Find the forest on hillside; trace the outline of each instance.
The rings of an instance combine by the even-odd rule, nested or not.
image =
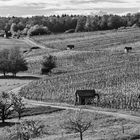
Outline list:
[[[128,13],[128,14],[124,16],[114,15],[109,15],[97,16],[99,15],[93,16],[69,15],[63,14],[65,15],[58,16],[60,15],[55,15],[47,17],[43,16],[37,16],[22,18],[24,17],[0,17],[0,33],[5,32],[11,32],[13,36],[14,35],[20,34],[27,35],[40,35],[54,33],[62,33],[64,32],[69,33],[76,32],[93,31],[104,30],[117,29],[121,27],[129,27],[133,26],[140,27],[140,13],[132,14]]]

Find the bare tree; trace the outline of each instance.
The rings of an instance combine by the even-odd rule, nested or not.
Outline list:
[[[91,120],[89,119],[84,118],[83,113],[82,114],[81,109],[78,113],[78,115],[76,112],[75,116],[71,116],[68,120],[69,121],[64,122],[63,127],[65,129],[70,131],[74,131],[80,133],[80,140],[83,140],[83,133],[89,129],[92,125]]]
[[[21,115],[25,110],[25,105],[23,101],[23,99],[20,95],[12,94],[11,95],[12,98],[11,98],[13,106],[14,112],[15,110],[18,114],[19,121],[21,119]]]

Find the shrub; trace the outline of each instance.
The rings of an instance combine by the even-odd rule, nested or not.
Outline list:
[[[44,62],[43,60],[42,66],[43,66],[41,70],[42,74],[47,74],[52,72],[50,71],[54,68],[56,68],[56,57],[49,55],[51,56],[45,56],[44,58]]]
[[[13,140],[18,140],[20,139],[25,140],[29,140],[33,138],[35,138],[41,136],[44,132],[45,134],[44,127],[45,127],[42,123],[41,121],[27,120],[24,121],[19,124],[15,125],[15,127],[13,128],[8,128],[7,131],[9,134],[9,139],[11,140],[15,139]]]
[[[34,26],[29,29],[27,34],[30,36],[39,35],[43,35],[50,34],[50,32],[47,27],[43,26],[36,25]]]

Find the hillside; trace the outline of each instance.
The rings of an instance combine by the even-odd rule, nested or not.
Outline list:
[[[53,45],[52,49],[54,48],[59,50],[49,54],[57,56],[58,68],[54,71],[57,71],[50,76],[47,76],[40,80],[30,83],[29,85],[22,89],[22,92],[25,97],[31,99],[48,101],[52,101],[74,103],[75,97],[74,93],[78,89],[92,89],[94,88],[103,94],[121,93],[124,94],[133,93],[137,94],[139,91],[139,82],[140,76],[139,72],[140,60],[139,50],[140,42],[140,30],[126,30],[122,32],[103,32],[98,32],[88,33],[77,33],[65,35],[59,35],[36,37],[34,39],[47,47],[51,47],[47,45]],[[75,44],[75,49],[67,51],[65,50],[66,44]],[[132,52],[128,53],[129,54],[124,53],[124,46],[129,46],[133,48]],[[41,58],[38,62],[33,62],[37,69],[37,65],[40,65]],[[61,75],[56,74],[61,70]],[[31,68],[35,68],[33,64]]]

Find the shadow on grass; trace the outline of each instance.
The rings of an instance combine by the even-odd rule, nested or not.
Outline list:
[[[45,114],[49,114],[62,111],[65,109],[61,109],[48,106],[35,106],[37,107],[25,108],[23,114],[22,112],[21,117],[32,116],[40,115]],[[11,115],[10,115],[8,119],[18,118],[17,112],[16,114],[15,112]]]
[[[0,128],[8,126],[9,127],[11,127],[15,125],[16,124],[20,124],[17,122],[6,122],[4,123],[0,122]]]
[[[0,76],[0,79],[12,79],[25,80],[38,80],[42,78],[35,76],[16,76],[16,77],[9,75],[5,75],[7,76]]]

